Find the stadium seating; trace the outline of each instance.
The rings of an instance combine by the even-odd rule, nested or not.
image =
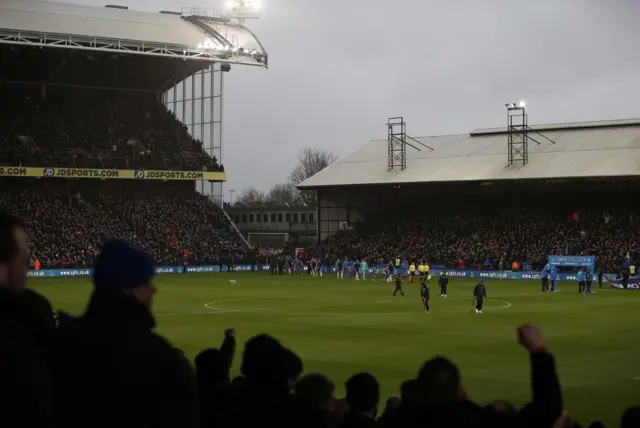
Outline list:
[[[157,100],[154,94],[54,87],[50,87],[43,99],[39,86],[0,85],[3,95],[0,105],[0,164],[7,166],[51,166],[56,167],[182,170],[189,171],[218,171],[223,169],[215,157],[211,158],[204,150],[201,142],[191,137],[182,123]]]
[[[627,251],[635,258],[640,254],[638,217],[632,213],[576,212],[560,212],[511,213],[505,214],[488,212],[483,215],[463,212],[445,216],[416,214],[398,223],[384,225],[360,224],[354,232],[337,234],[327,239],[324,245],[328,254],[339,256],[367,257],[375,260],[382,258],[388,261],[398,256],[424,258],[435,264],[443,265],[449,268],[463,268],[500,270],[511,269],[513,261],[518,261],[520,268],[528,264],[534,269],[541,269],[546,263],[549,255],[558,254],[596,255],[599,263],[613,273],[621,266]]]
[[[25,219],[29,227],[32,249],[32,262],[39,258],[42,268],[91,266],[95,255],[105,241],[111,238],[123,238],[148,250],[160,265],[182,264],[187,250],[189,264],[217,264],[230,259],[234,261],[245,254],[242,244],[229,236],[227,219],[218,207],[192,188],[192,182],[159,184],[147,182],[135,183],[130,181],[54,180],[2,179],[2,192],[0,196],[0,208],[4,207]]]

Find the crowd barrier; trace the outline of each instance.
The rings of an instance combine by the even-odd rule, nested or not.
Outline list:
[[[452,270],[432,269],[431,274],[439,277],[443,271],[451,278],[522,280],[540,280],[540,274],[536,272],[487,271],[469,270]],[[45,269],[43,270],[32,270],[28,271],[28,277],[40,277],[44,278],[57,277],[76,277],[91,276],[94,269]],[[224,265],[214,265],[212,266],[187,266],[187,273],[210,273],[229,272],[228,266]],[[261,265],[253,265],[241,264],[232,266],[233,271],[237,272],[266,271],[270,271],[270,265],[265,264]],[[156,274],[178,274],[183,272],[183,266],[158,266],[156,269]],[[560,273],[558,276],[558,281],[566,281],[577,282],[577,275]],[[335,273],[335,267],[323,267],[323,272]],[[369,267],[369,274],[372,274],[373,269]],[[382,274],[381,269],[377,273]]]

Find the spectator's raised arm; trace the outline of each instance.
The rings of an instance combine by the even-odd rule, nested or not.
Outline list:
[[[552,426],[562,413],[563,407],[561,390],[556,370],[555,359],[553,355],[549,353],[543,341],[541,332],[538,326],[526,324],[518,328],[518,341],[530,353],[531,367],[531,380],[533,399],[531,403],[524,408],[522,414],[528,424],[537,427]]]

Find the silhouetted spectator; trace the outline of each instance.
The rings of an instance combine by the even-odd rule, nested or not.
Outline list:
[[[343,428],[356,428],[375,427],[380,397],[380,389],[379,384],[375,377],[369,373],[359,373],[352,376],[345,384],[346,394],[346,399],[349,409],[345,416],[341,426]]]
[[[292,375],[298,369],[286,365],[293,360],[290,352],[271,336],[264,334],[252,338],[246,342],[242,362],[241,371],[245,378],[238,390],[230,410],[231,420],[229,427],[248,428],[258,426],[296,427],[295,400],[291,393],[290,382]]]
[[[24,225],[19,219],[0,211],[0,425],[4,427],[51,426],[53,421],[54,386],[45,353],[53,325],[53,315],[50,304],[45,298],[30,290],[25,289],[29,253],[27,235]]]
[[[70,322],[59,330],[52,350],[54,371],[58,388],[57,397],[60,425],[66,427],[141,427],[199,427],[196,386],[193,370],[181,351],[174,348],[163,338],[152,331],[156,324],[150,310],[156,289],[152,283],[154,268],[153,259],[146,253],[121,241],[107,242],[96,260],[93,280],[95,289],[85,313],[80,319]]]

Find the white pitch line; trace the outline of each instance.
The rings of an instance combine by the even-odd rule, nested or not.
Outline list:
[[[229,309],[214,307],[213,304],[223,303],[232,301],[265,299],[270,297],[263,297],[261,298],[241,298],[220,300],[206,303],[204,306],[213,311],[212,313],[236,313],[240,312],[249,313],[263,313],[275,315],[294,316],[324,316],[329,315],[334,317],[339,316],[381,315],[414,315],[422,312],[418,311],[407,312],[381,313],[377,312],[367,313],[347,313],[307,312],[297,313],[274,311],[271,309],[260,309],[254,308],[238,310],[239,309]],[[494,299],[490,301],[505,304],[497,308],[485,308],[485,310],[489,310],[506,309],[512,306],[511,302]],[[448,313],[457,313],[466,312],[466,308],[462,310],[453,310],[430,312],[439,314]],[[333,305],[325,305],[321,307],[335,307],[346,306],[343,304],[337,304]],[[446,299],[450,300],[462,300],[465,298],[457,297]]]

